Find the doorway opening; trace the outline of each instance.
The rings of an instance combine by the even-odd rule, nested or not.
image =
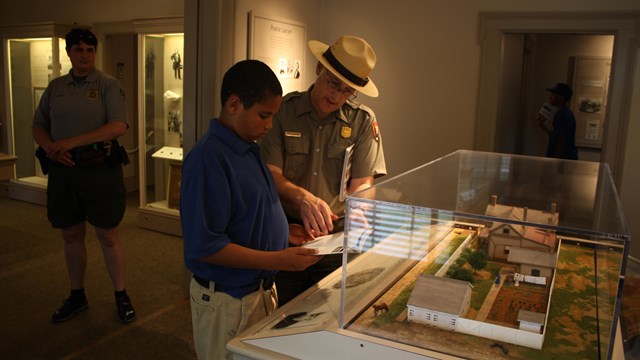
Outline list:
[[[503,40],[503,51],[499,90],[499,106],[497,112],[495,142],[495,152],[535,156],[545,156],[547,136],[537,125],[536,117],[542,106],[548,99],[549,93],[546,89],[560,82],[567,83],[573,88],[574,94],[567,105],[573,112],[576,118],[576,144],[578,148],[580,160],[600,162],[602,152],[604,129],[606,122],[606,108],[614,41],[614,35],[591,34],[517,33],[505,33]]]
[[[607,82],[606,109],[603,113],[606,117],[606,126],[602,126],[602,144],[599,156],[601,161],[608,164],[616,185],[620,185],[623,169],[630,117],[629,112],[632,102],[629,89],[634,67],[630,65],[638,21],[637,13],[599,12],[525,12],[519,13],[485,12],[479,15],[478,43],[481,48],[481,62],[477,117],[474,149],[482,151],[496,151],[496,136],[500,135],[496,129],[498,122],[498,114],[502,105],[501,98],[503,58],[503,51],[508,34],[548,34],[581,35],[614,35],[610,76]],[[544,83],[544,88],[553,85],[553,80],[551,84]]]

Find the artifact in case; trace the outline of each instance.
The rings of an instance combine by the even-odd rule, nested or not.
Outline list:
[[[138,75],[139,93],[138,105],[139,111],[139,140],[140,147],[139,156],[140,206],[138,210],[138,226],[175,235],[181,236],[179,216],[179,196],[180,178],[183,155],[183,82],[182,78],[184,38],[182,31],[182,19],[176,19],[161,27],[167,27],[167,32],[161,33],[140,34],[138,57],[142,67]],[[171,28],[180,31],[173,32]]]

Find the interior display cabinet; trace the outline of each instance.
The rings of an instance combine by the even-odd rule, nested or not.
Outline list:
[[[181,236],[179,216],[179,194],[183,152],[183,87],[184,35],[180,33],[139,34],[139,117],[139,155],[140,171],[139,175],[140,187],[140,204],[138,216],[138,226]]]
[[[624,354],[626,359],[633,359],[640,354],[640,260],[629,255],[625,275],[625,280],[623,290],[622,304],[619,317],[620,321],[620,331],[619,336],[622,340]]]
[[[31,128],[35,111],[46,87],[52,79],[68,72],[72,67],[65,50],[64,34],[70,30],[70,26],[47,23],[35,25],[0,27],[3,45],[3,70],[5,103],[2,109],[5,113],[5,123],[0,125],[0,153],[4,153],[15,162],[7,177],[11,179],[9,183],[9,197],[38,204],[46,204],[46,195],[47,177],[43,174],[35,155],[36,144],[32,136]]]
[[[342,254],[343,266],[314,286],[232,340],[227,346],[237,359],[445,359],[548,359],[561,358],[584,359],[611,359],[621,347],[619,321],[630,235],[610,171],[607,164],[460,150],[379,183],[347,197],[345,228],[340,245],[333,250]]]

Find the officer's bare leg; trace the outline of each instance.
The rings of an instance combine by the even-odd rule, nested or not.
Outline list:
[[[121,291],[125,289],[125,277],[124,273],[125,269],[124,262],[124,250],[119,235],[119,231],[117,227],[109,229],[95,227],[96,234],[100,242],[106,267],[113,283],[114,289],[117,291]]]
[[[61,230],[64,241],[64,251],[71,289],[79,289],[84,288],[84,279],[87,262],[87,254],[85,244],[85,239],[86,229],[85,222],[81,222]]]

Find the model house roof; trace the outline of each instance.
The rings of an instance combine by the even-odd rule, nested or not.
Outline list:
[[[463,307],[465,298],[472,290],[472,286],[469,282],[455,279],[430,275],[422,274],[417,279],[413,290],[408,302],[408,306],[412,306],[450,314],[460,314]]]
[[[496,204],[497,205],[488,204],[485,214],[491,216],[511,220],[532,223],[551,225],[558,225],[559,213],[552,213],[539,210]],[[555,233],[549,232],[538,227],[529,225],[522,225],[510,224],[498,222],[494,222],[488,233],[494,234],[498,230],[508,226],[517,236],[530,241],[541,244],[553,249],[557,246],[557,237]]]
[[[512,263],[523,264],[547,267],[548,268],[556,268],[556,252],[545,252],[529,249],[522,248],[512,247],[508,254],[507,261]]]

